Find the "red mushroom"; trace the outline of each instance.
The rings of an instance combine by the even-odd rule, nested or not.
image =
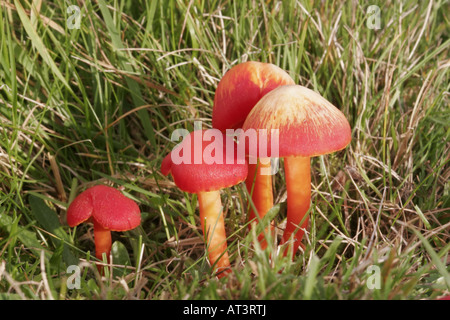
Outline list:
[[[293,237],[293,255],[297,250],[308,222],[307,213],[309,209],[311,196],[310,157],[317,156],[337,151],[346,147],[351,139],[351,128],[343,113],[324,98],[317,93],[299,85],[286,85],[273,90],[262,98],[252,110],[248,116],[243,126],[244,130],[252,129],[259,130],[265,129],[269,132],[273,129],[277,130],[279,142],[277,153],[280,157],[284,157],[285,174],[287,193],[287,223],[281,242],[285,243]],[[276,151],[270,149],[271,143],[270,133],[267,140],[269,154]]]
[[[272,64],[252,61],[248,61],[237,65],[231,68],[223,77],[219,83],[215,94],[212,118],[212,123],[213,127],[223,131],[227,129],[237,129],[241,128],[248,114],[260,99],[269,92],[282,85],[294,84],[293,79],[282,69]],[[246,182],[247,189],[252,198],[253,204],[260,219],[262,219],[265,215],[273,206],[272,178],[270,172],[270,161],[260,161],[256,159],[249,159],[248,168],[249,172]],[[248,221],[253,222],[258,220],[255,211],[250,205],[248,217]],[[264,232],[258,236],[260,244],[263,249],[267,246],[265,239]],[[249,228],[254,224],[251,222]]]
[[[106,254],[108,261],[111,249],[111,231],[126,231],[136,228],[140,223],[141,219],[140,210],[137,204],[116,189],[105,185],[97,185],[86,190],[77,196],[70,204],[67,211],[67,222],[70,227],[74,227],[86,221],[92,221],[94,226],[95,255],[99,260],[103,260],[103,254]]]
[[[244,181],[247,175],[247,165],[245,159],[238,159],[236,144],[231,137],[223,135],[219,130],[211,129],[207,130],[197,130],[186,136],[181,143],[174,148],[163,160],[161,166],[161,172],[165,175],[171,174],[176,185],[183,191],[197,194],[199,205],[201,227],[204,234],[210,263],[219,278],[230,272],[230,263],[227,251],[227,240],[225,228],[224,217],[220,195],[220,189],[230,187]]]
[[[236,129],[241,128],[247,116],[255,105],[265,94],[282,85],[294,84],[293,80],[284,70],[273,64],[251,61],[247,61],[239,64],[233,67],[223,76],[218,85],[215,94],[212,115],[212,123],[213,127],[223,131],[227,129]]]

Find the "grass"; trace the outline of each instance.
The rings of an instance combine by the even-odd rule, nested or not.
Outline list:
[[[449,19],[445,14],[448,1],[417,2],[372,2],[380,8],[380,29],[370,28],[373,17],[367,14],[368,5],[341,1],[199,1],[73,1],[80,9],[80,28],[69,29],[77,12],[67,12],[68,1],[0,0],[0,289],[1,299],[351,299],[436,299],[450,292],[449,257],[450,204],[449,189]],[[345,151],[312,159],[312,198],[311,221],[303,249],[291,262],[277,256],[273,246],[261,251],[246,227],[246,191],[242,184],[223,192],[233,274],[219,281],[210,272],[199,227],[196,196],[184,193],[158,171],[161,161],[174,145],[170,135],[177,128],[192,130],[196,119],[210,128],[212,104],[217,83],[229,67],[246,60],[271,62],[286,70],[296,82],[319,92],[344,112],[352,126],[353,140]],[[99,182],[114,186],[139,203],[144,221],[138,229],[114,235],[113,262],[102,278],[96,270],[91,225],[87,224],[71,229],[64,223],[67,204],[84,189]],[[281,231],[286,213],[284,179],[282,170],[274,178],[274,220]],[[79,266],[79,287],[71,288],[76,274],[66,268],[73,264]]]

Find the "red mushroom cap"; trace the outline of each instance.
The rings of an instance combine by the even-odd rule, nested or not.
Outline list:
[[[243,126],[244,130],[253,129],[257,130],[266,129],[268,150],[267,155],[262,156],[274,156],[275,151],[270,149],[272,143],[271,129],[277,129],[279,143],[277,147],[279,157],[295,156],[312,157],[337,151],[346,147],[351,139],[351,128],[344,114],[319,94],[309,89],[299,85],[287,85],[276,88],[261,99],[249,114]],[[251,156],[260,156],[259,148],[255,149],[257,154],[252,154],[252,149],[247,147]]]
[[[76,197],[70,205],[67,211],[67,223],[71,228],[87,220],[91,217],[106,229],[113,231],[127,231],[135,228],[140,224],[141,218],[140,210],[137,204],[132,200],[125,196],[118,190],[105,185],[97,185],[86,190]]]
[[[223,131],[227,129],[236,129],[241,127],[250,111],[263,96],[275,88],[281,85],[294,84],[293,79],[282,69],[272,64],[252,61],[248,61],[237,65],[231,68],[223,77],[220,81],[216,90],[212,115],[212,123],[213,127]]]
[[[193,193],[219,190],[225,188],[235,185],[246,179],[248,169],[244,153],[240,157],[236,144],[231,136],[226,136],[216,129],[193,131],[163,159],[161,166],[161,172],[165,175],[171,174],[176,185],[183,191]]]

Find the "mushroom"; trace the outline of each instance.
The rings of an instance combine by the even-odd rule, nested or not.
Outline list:
[[[138,206],[135,202],[124,195],[118,189],[104,185],[97,185],[85,190],[74,199],[69,206],[67,212],[67,222],[70,227],[74,227],[84,222],[89,221],[93,222],[94,228],[95,254],[97,259],[102,260],[105,253],[108,261],[111,249],[111,231],[127,231],[135,228],[140,224],[141,220],[140,210]]]
[[[259,130],[265,129],[269,132],[273,129],[277,130],[279,142],[277,153],[280,157],[284,157],[285,176],[287,193],[287,223],[282,239],[282,245],[293,237],[293,245],[292,256],[296,253],[308,222],[307,212],[310,206],[311,191],[310,158],[341,150],[347,146],[351,139],[351,128],[343,113],[318,93],[299,85],[286,85],[275,89],[263,97],[250,112],[243,126],[244,130],[254,129]],[[267,145],[271,146],[271,134],[267,138]],[[269,147],[269,156],[275,151]],[[284,255],[288,252],[286,248]]]
[[[184,137],[183,141],[174,148],[163,160],[161,166],[161,172],[165,175],[171,174],[176,185],[183,191],[197,194],[199,206],[201,228],[205,238],[209,262],[219,279],[230,272],[230,263],[227,251],[227,240],[220,193],[221,189],[233,186],[245,180],[247,173],[247,164],[245,159],[238,159],[236,145],[233,138],[222,134],[219,130],[213,129],[197,130]]]
[[[233,67],[223,76],[218,85],[216,90],[212,115],[212,123],[213,127],[223,131],[227,129],[240,129],[249,113],[256,104],[265,94],[282,85],[294,84],[294,80],[284,70],[273,64],[251,61],[247,61],[239,64]],[[248,159],[249,164],[248,167],[249,172],[246,182],[247,189],[252,199],[253,205],[256,210],[258,218],[252,206],[250,206],[248,215],[249,229],[256,222],[264,217],[267,212],[273,207],[273,197],[270,159],[255,159]],[[262,250],[267,246],[266,238],[263,231],[258,237]]]
[[[252,61],[248,61],[236,65],[226,72],[220,81],[215,92],[214,103],[212,114],[212,126],[222,131],[241,128],[247,116],[256,104],[265,94],[282,85],[294,84],[294,80],[290,77],[288,73],[274,64]]]

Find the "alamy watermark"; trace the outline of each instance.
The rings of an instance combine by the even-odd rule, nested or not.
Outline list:
[[[381,12],[380,8],[376,5],[370,5],[367,9],[366,13],[368,15],[366,23],[367,28],[376,30],[381,29]]]
[[[372,265],[367,268],[366,273],[371,275],[367,278],[366,285],[368,289],[372,290],[381,288],[381,272],[380,267],[375,265]]]
[[[198,130],[194,130],[192,134],[187,129],[175,129],[171,136],[171,141],[178,142],[183,139],[171,152],[171,159],[174,164],[243,164],[247,161],[251,164],[256,164],[258,161],[265,165],[261,171],[261,175],[272,175],[277,173],[279,169],[279,129],[263,130],[248,129],[244,131],[243,129],[227,129],[224,133],[217,129]],[[194,128],[201,128],[201,122],[197,120],[194,124]],[[204,142],[209,142],[208,146],[204,147]],[[257,158],[246,154],[257,155]],[[267,166],[270,162],[271,166]]]
[[[67,278],[66,283],[68,289],[80,289],[81,287],[81,270],[79,266],[75,265],[69,265],[66,271],[67,274],[72,274]]]
[[[68,29],[80,29],[81,21],[81,10],[79,6],[75,5],[71,5],[67,8],[66,12],[70,15],[67,20],[66,23]]]

